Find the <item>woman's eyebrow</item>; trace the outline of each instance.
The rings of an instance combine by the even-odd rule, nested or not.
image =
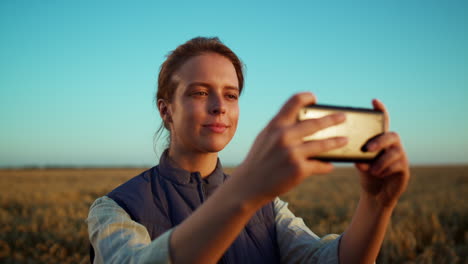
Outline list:
[[[225,86],[224,88],[228,90],[234,90],[238,92],[239,92],[239,88],[235,86]]]
[[[212,88],[212,85],[208,84],[210,83],[195,81],[197,82],[192,82],[188,84],[189,89],[190,88],[196,86],[200,86],[208,88]],[[233,90],[239,91],[239,88],[235,86],[229,85],[223,87],[224,89]]]

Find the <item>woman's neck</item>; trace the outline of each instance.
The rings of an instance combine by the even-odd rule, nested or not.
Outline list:
[[[218,154],[217,152],[209,153],[193,152],[185,150],[181,150],[177,148],[171,147],[168,152],[168,157],[180,168],[190,172],[194,172],[196,171],[200,172],[201,177],[203,178],[211,174],[215,169],[217,164]]]

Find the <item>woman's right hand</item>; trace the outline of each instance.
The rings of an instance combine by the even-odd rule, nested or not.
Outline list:
[[[243,198],[261,205],[265,204],[277,196],[286,192],[300,183],[309,175],[329,173],[334,167],[329,163],[313,159],[317,154],[344,146],[347,142],[346,137],[340,137],[304,142],[303,138],[325,128],[344,122],[345,117],[342,113],[330,115],[320,118],[297,122],[298,114],[301,108],[316,102],[316,97],[312,93],[307,92],[294,95],[288,100],[278,113],[261,132],[257,137],[245,160],[239,166],[233,174],[232,180],[237,183]]]

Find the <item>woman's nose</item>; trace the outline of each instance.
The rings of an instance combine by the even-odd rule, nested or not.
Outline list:
[[[216,96],[211,100],[210,104],[210,108],[209,112],[212,114],[222,114],[226,113],[226,107],[221,97]]]

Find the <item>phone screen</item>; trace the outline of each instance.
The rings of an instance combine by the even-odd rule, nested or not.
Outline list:
[[[317,156],[311,158],[327,161],[332,161],[367,162],[373,160],[378,153],[376,152],[364,152],[363,147],[368,141],[384,132],[384,117],[383,112],[364,108],[355,108],[324,105],[311,105],[301,109],[298,119],[301,121],[307,119],[319,118],[333,113],[342,112],[346,114],[346,121],[338,125],[326,128],[304,138],[305,141],[322,139],[339,136],[344,136],[348,138],[348,144],[341,148],[322,153]]]

